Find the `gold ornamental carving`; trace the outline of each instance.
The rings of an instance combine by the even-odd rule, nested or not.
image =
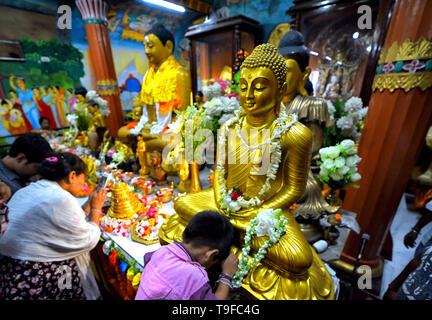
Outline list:
[[[416,73],[400,73],[388,74],[376,75],[372,87],[373,90],[379,89],[380,93],[387,88],[391,92],[397,89],[402,89],[406,92],[416,87],[418,87],[423,91],[432,86],[432,72],[420,72]]]
[[[420,38],[417,42],[413,42],[409,39],[407,39],[399,46],[397,42],[394,42],[388,49],[381,52],[378,64],[395,61],[402,61],[418,59],[432,59],[432,42],[424,38]]]

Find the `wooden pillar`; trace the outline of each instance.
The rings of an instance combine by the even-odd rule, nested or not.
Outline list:
[[[89,52],[96,79],[96,88],[100,96],[104,99],[108,101],[108,105],[111,111],[106,120],[110,133],[113,137],[117,137],[117,131],[124,123],[124,118],[121,103],[116,73],[115,71],[107,25],[107,18],[108,6],[106,2],[102,0],[76,0],[77,6],[82,16],[85,27],[87,38],[89,45]]]
[[[380,251],[400,201],[408,182],[432,119],[432,41],[432,29],[429,24],[432,19],[432,1],[424,0],[407,1],[403,0],[396,0],[389,27],[378,65],[375,76],[372,88],[373,92],[369,104],[369,109],[358,150],[359,156],[363,159],[359,165],[359,171],[362,176],[359,189],[348,188],[343,208],[357,213],[357,219],[361,227],[361,232],[370,234],[370,238],[360,263],[372,266],[374,276],[380,276],[382,261],[380,257]],[[361,242],[361,236],[351,232],[346,242],[341,259],[334,265],[346,269],[354,264]]]

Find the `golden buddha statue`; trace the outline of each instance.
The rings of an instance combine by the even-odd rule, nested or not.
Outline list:
[[[199,212],[206,210],[215,210],[227,216],[239,232],[233,252],[240,257],[245,231],[259,209],[281,209],[288,220],[286,232],[276,244],[269,248],[263,260],[251,269],[243,281],[243,288],[258,299],[334,299],[334,286],[331,277],[322,261],[306,240],[295,219],[287,209],[304,193],[309,168],[312,134],[310,130],[294,118],[287,116],[280,103],[286,88],[286,75],[287,69],[284,59],[272,44],[263,44],[254,49],[251,55],[246,58],[240,69],[239,95],[243,113],[222,125],[222,132],[228,131],[228,137],[219,136],[216,167],[213,187],[207,190],[191,193],[177,199],[174,205],[175,213],[160,227],[159,236],[162,243],[167,243],[181,239],[184,229],[190,219]],[[235,188],[257,200],[249,206],[228,213],[221,204],[227,191]],[[265,159],[270,159],[270,149],[268,140],[258,143],[263,134],[270,134],[272,143],[280,146],[280,162],[276,164],[271,160],[270,168],[276,166],[277,170],[273,177],[269,170],[263,173],[262,169],[265,165]],[[252,240],[251,255],[256,253],[267,237],[257,237]],[[249,155],[253,156],[250,161],[240,161]],[[249,149],[254,150],[254,154],[249,154]],[[251,145],[247,146],[247,135]],[[278,137],[281,127],[285,128]]]
[[[164,147],[168,145],[171,139],[163,139],[163,131],[175,118],[174,110],[185,110],[187,106],[191,103],[191,81],[189,71],[184,69],[175,59],[173,55],[174,45],[174,38],[171,32],[167,30],[162,24],[157,24],[147,31],[144,40],[145,52],[149,62],[149,69],[143,79],[142,87],[140,95],[140,100],[142,107],[142,114],[137,126],[129,131],[135,135],[141,134],[146,145],[146,152],[150,153],[156,150],[162,153]],[[173,174],[176,172],[175,168],[163,162],[162,166],[164,170]],[[146,164],[151,167],[151,162]],[[147,154],[146,159],[150,159]],[[147,124],[151,125],[150,129]]]
[[[93,151],[97,150],[98,146],[100,145],[99,136],[98,132],[99,128],[104,128],[102,135],[105,133],[107,126],[104,115],[100,111],[98,102],[89,99],[87,109],[91,115],[91,117],[89,121],[87,134],[88,138],[88,144],[89,148]]]
[[[137,141],[138,139],[136,152],[140,166],[139,175],[144,178],[148,178],[149,176],[150,170],[148,166],[147,165],[147,161],[145,157],[146,147],[144,142],[141,136],[137,136]]]
[[[287,114],[296,114],[300,122],[307,126],[312,132],[313,137],[312,150],[312,158],[319,156],[318,150],[322,147],[326,124],[329,119],[327,105],[325,100],[309,96],[305,86],[308,80],[311,70],[309,66],[309,53],[307,49],[304,45],[304,40],[302,34],[297,31],[289,31],[282,38],[277,49],[285,59],[287,70],[287,76],[286,80],[287,86],[284,96],[282,100],[286,108]],[[325,213],[334,211],[328,204],[322,196],[321,187],[311,170],[309,170],[307,183],[305,192],[296,204],[296,209],[292,212],[300,223],[301,228],[309,242],[316,242],[321,236],[321,229],[318,219]]]

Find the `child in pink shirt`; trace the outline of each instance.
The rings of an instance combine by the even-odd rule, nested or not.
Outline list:
[[[227,299],[231,286],[232,277],[237,269],[238,261],[237,257],[229,252],[232,245],[234,234],[234,228],[226,217],[214,211],[203,211],[192,218],[183,233],[183,241],[171,243],[145,255],[144,260],[145,265],[135,300],[222,300]],[[209,281],[207,270],[218,263],[222,263],[222,273],[219,277],[218,286],[213,294]]]

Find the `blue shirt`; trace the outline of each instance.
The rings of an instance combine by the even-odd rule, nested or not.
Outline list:
[[[0,160],[0,181],[4,182],[6,184],[10,187],[12,195],[17,191],[22,188],[26,185],[25,183],[17,174],[6,167],[2,160]]]

